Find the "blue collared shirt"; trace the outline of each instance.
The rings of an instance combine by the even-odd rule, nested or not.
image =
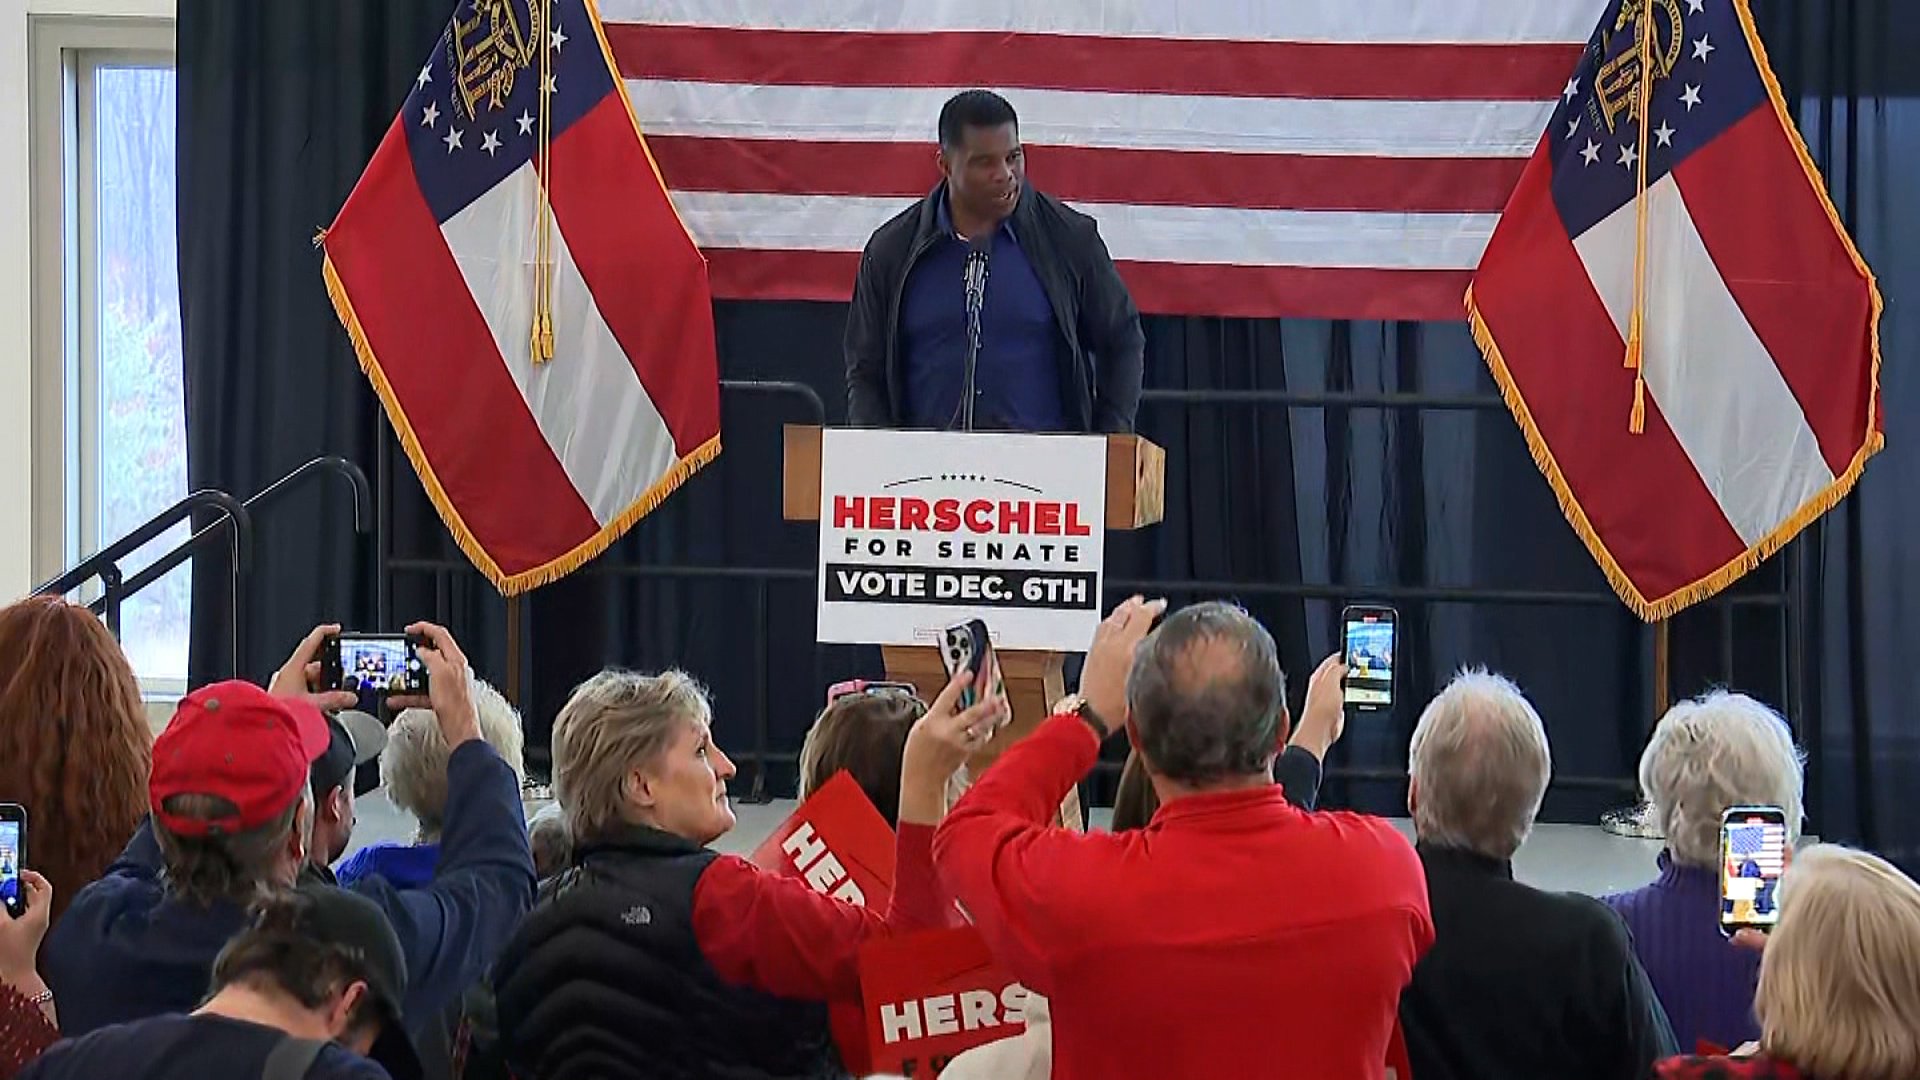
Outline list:
[[[1061,431],[1066,427],[1058,353],[1060,345],[1052,308],[1041,282],[1019,244],[1009,221],[1002,221],[993,240],[981,318],[981,342],[976,369],[975,428],[1022,431]],[[940,238],[910,268],[903,299],[900,324],[904,410],[907,427],[939,429],[959,428],[967,338],[964,277],[968,245],[955,235],[945,194],[936,208]]]

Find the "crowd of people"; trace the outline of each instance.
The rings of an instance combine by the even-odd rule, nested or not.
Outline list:
[[[1780,806],[1798,836],[1803,763],[1784,719],[1754,699],[1720,691],[1676,706],[1657,723],[1639,777],[1666,840],[1655,879],[1631,893],[1591,899],[1518,882],[1511,863],[1538,815],[1553,767],[1545,724],[1517,685],[1487,671],[1464,671],[1423,709],[1409,747],[1411,843],[1387,820],[1317,806],[1322,760],[1344,732],[1343,664],[1331,657],[1312,673],[1296,719],[1272,636],[1238,607],[1206,602],[1171,612],[1136,597],[1104,620],[1089,648],[1078,691],[956,794],[953,782],[1005,719],[992,695],[963,708],[964,674],[929,703],[893,684],[855,685],[832,694],[800,754],[802,791],[846,771],[894,829],[895,875],[888,901],[871,909],[713,848],[736,824],[727,789],[735,767],[713,738],[710,697],[690,674],[607,671],[578,686],[552,725],[553,807],[525,813],[520,716],[472,668],[445,627],[413,625],[430,692],[391,700],[386,724],[318,685],[320,647],[338,627],[316,627],[266,687],[233,680],[195,689],[153,739],[126,656],[91,613],[53,598],[0,609],[0,800],[31,808],[23,916],[0,919],[0,1078],[195,1078],[824,1078],[871,1075],[858,972],[868,942],[968,923],[1029,994],[1024,1032],[960,1053],[942,1072],[952,1080],[1139,1077],[1436,1078],[1907,1080],[1920,1076],[1920,886],[1876,855],[1825,844],[1799,848],[1781,881],[1777,929],[1725,939],[1719,928],[1716,829],[1729,806]],[[1108,741],[1123,735],[1131,748],[1109,830],[1063,826],[1061,811]],[[418,822],[412,842],[354,847],[356,780],[376,758],[388,796]]]

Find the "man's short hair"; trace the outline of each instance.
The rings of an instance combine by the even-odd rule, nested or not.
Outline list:
[[[1550,751],[1541,718],[1516,685],[1505,678],[1479,669],[1464,670],[1424,709],[1411,740],[1409,771],[1419,793],[1412,814],[1420,840],[1470,851],[1495,859],[1510,859],[1529,834],[1547,788],[1551,767]]]
[[[534,814],[528,823],[529,842],[537,878],[543,881],[565,869],[572,863],[573,849],[571,836],[562,809],[558,803],[550,803]]]
[[[1141,752],[1154,772],[1176,782],[1201,787],[1270,770],[1285,726],[1285,687],[1274,641],[1266,629],[1238,606],[1221,602],[1204,602],[1175,611],[1141,643],[1127,682],[1128,705]]]
[[[939,115],[938,132],[940,147],[947,150],[956,149],[963,144],[966,128],[989,129],[1011,124],[1018,130],[1018,118],[1013,106],[999,94],[983,89],[972,89],[956,94],[945,103]]]
[[[284,883],[272,878],[298,822],[308,831],[303,846],[310,846],[314,799],[310,787],[302,786],[299,799],[274,819],[261,826],[232,833],[211,832],[202,836],[177,834],[156,818],[151,826],[163,857],[165,883],[170,892],[191,903],[207,907],[219,902],[249,903]],[[229,818],[236,812],[233,803],[216,795],[181,794],[167,797],[162,808],[170,818],[218,820]],[[303,818],[299,814],[302,805],[307,809]]]

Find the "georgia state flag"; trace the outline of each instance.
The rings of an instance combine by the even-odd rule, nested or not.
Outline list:
[[[1466,302],[1476,338],[1564,512],[1626,603],[1644,619],[1660,619],[1727,586],[1845,496],[1882,442],[1878,392],[1880,294],[1838,218],[1771,74],[1745,0],[1612,0],[1602,18],[1481,260]],[[1643,349],[1639,371],[1624,364],[1638,273],[1644,269]],[[1639,378],[1644,378],[1644,432],[1629,430]],[[1645,132],[1638,114],[1643,66],[1651,71]],[[1651,65],[1642,54],[1642,18],[1652,18]]]

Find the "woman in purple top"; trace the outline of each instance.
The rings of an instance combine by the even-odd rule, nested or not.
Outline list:
[[[1779,806],[1785,810],[1791,841],[1798,838],[1802,816],[1803,759],[1782,716],[1747,695],[1717,691],[1673,707],[1659,722],[1639,764],[1639,782],[1649,801],[1651,816],[1667,839],[1656,880],[1636,890],[1603,899],[1623,917],[1633,935],[1636,952],[1666,1010],[1679,1045],[1689,1052],[1702,1040],[1731,1050],[1760,1034],[1752,1009],[1760,962],[1759,953],[1732,945],[1719,930],[1718,836],[1722,813],[1733,805]]]

